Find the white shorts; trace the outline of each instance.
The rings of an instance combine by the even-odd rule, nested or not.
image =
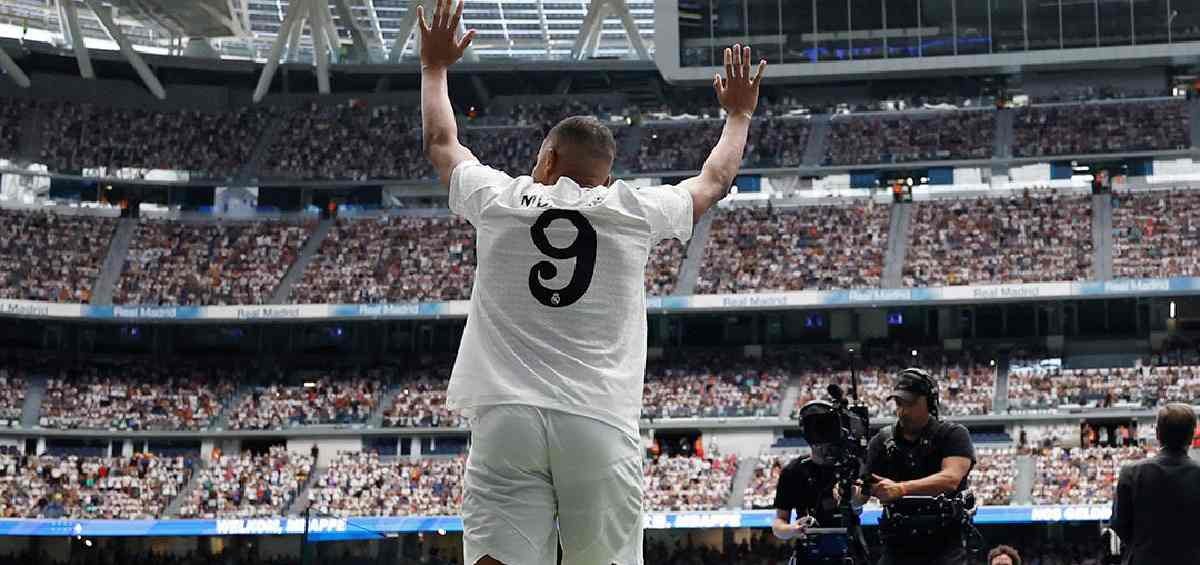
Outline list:
[[[472,440],[467,460],[462,515],[464,526],[464,564],[472,565],[487,555],[507,565],[555,565],[560,542],[563,553],[562,565],[642,565],[642,455],[638,439],[599,420],[525,405],[504,405],[480,408],[471,421]]]

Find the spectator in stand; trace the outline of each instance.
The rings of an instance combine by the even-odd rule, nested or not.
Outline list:
[[[640,149],[634,170],[641,171],[699,171],[707,154],[704,149],[713,146],[720,137],[722,122],[717,120],[686,120],[679,122],[657,122],[646,125],[643,130]],[[810,128],[806,118],[770,118],[755,120],[744,155],[744,166],[752,168],[775,168],[799,166],[802,162]]]
[[[20,456],[12,454],[0,454],[0,517],[9,518],[89,519],[159,519],[171,501],[186,486],[192,471],[192,461],[183,457],[161,458],[149,453],[139,453],[132,456],[119,458],[45,455],[37,456]]]
[[[1108,504],[1112,499],[1121,465],[1143,459],[1155,452],[1152,448],[1135,447],[1097,447],[1086,449],[1078,448],[1066,449],[1057,447],[1039,450],[1036,460],[1036,476],[1032,492],[1035,505],[1050,505]]]
[[[182,305],[235,305],[267,303],[302,247],[315,228],[315,223],[295,224],[273,221],[234,223],[192,223],[143,220],[139,223],[128,250],[122,274],[114,292],[114,302],[119,304]]]
[[[385,460],[376,453],[344,452],[339,454],[329,468],[316,479],[308,495],[315,511],[323,515],[343,516],[455,516],[459,514],[463,495],[464,457],[440,458],[425,458],[415,461],[405,459]]]
[[[1092,277],[1092,229],[1090,200],[1086,197],[1060,196],[1052,189],[1048,194],[1027,191],[1020,197],[935,201],[915,204],[909,228],[909,245],[903,271],[904,285],[917,287],[980,284],[1000,284],[1082,280]]]
[[[1113,199],[1113,275],[1117,278],[1156,278],[1200,276],[1200,221],[1196,218],[1200,210],[1200,190],[1175,190],[1167,192],[1155,192],[1123,194]]]
[[[1186,102],[1179,100],[1129,103],[1097,103],[1050,106],[1032,106],[1018,110],[1013,126],[1014,156],[1021,157],[1185,149],[1191,146],[1188,107]]]
[[[1016,461],[1016,451],[1010,447],[997,448],[993,447],[978,447],[977,452],[978,461],[971,475],[971,486],[979,505],[1008,505],[1012,503],[1017,472]]]
[[[995,111],[954,111],[933,113],[928,116],[913,117],[905,116],[866,117],[854,116],[837,116],[832,120],[824,165],[838,166],[957,159],[991,159],[994,147]]]
[[[681,455],[675,456],[661,455],[655,458],[646,460],[643,466],[645,478],[644,485],[644,498],[647,511],[679,511],[712,510],[724,508],[728,501],[738,464],[736,456],[727,457],[694,455],[688,456]]]
[[[287,451],[284,446],[271,446],[267,454],[253,454],[246,452],[238,456],[224,455],[198,471],[195,490],[188,494],[179,509],[179,518],[247,518],[281,516],[308,481],[314,462],[310,456]]]
[[[879,287],[887,244],[889,213],[888,207],[868,203],[861,205],[833,206],[804,206],[790,209],[762,208],[719,209],[714,217],[696,289],[698,294],[714,294]]]
[[[230,429],[280,429],[293,426],[364,423],[368,419],[378,402],[385,385],[378,379],[354,377],[348,374],[337,374],[330,376],[315,377],[301,385],[272,385],[256,388],[237,406],[232,409],[227,424]]]
[[[43,143],[40,162],[48,165],[52,171],[77,173],[84,168],[107,168],[110,176],[121,168],[185,170],[198,177],[227,179],[236,176],[244,164],[248,162],[259,135],[267,123],[267,110],[246,108],[216,112],[204,112],[195,110],[165,111],[105,107],[71,102],[43,102],[40,123]]]
[[[474,229],[463,219],[456,216],[436,217],[384,216],[379,218],[358,220],[340,219],[324,240],[301,280],[292,290],[292,301],[296,303],[373,303],[460,300],[469,299],[476,265]]]
[[[687,246],[676,239],[671,239],[659,243],[651,251],[646,269],[646,294],[656,296],[668,296],[674,294],[678,281],[679,271],[682,266]]]
[[[777,415],[789,372],[777,364],[769,361],[739,360],[717,355],[706,356],[694,355],[684,361],[654,362],[649,365],[644,383],[642,417],[653,419],[697,417],[761,417]]]
[[[43,428],[178,431],[195,431],[209,428],[232,397],[242,372],[234,370],[192,368],[129,363],[114,365],[85,365],[59,370],[56,376],[48,379],[41,407],[39,425]]]
[[[32,300],[54,302],[90,303],[94,283],[98,277],[116,226],[115,219],[81,215],[70,216],[40,211],[17,211],[0,209],[0,299]]]

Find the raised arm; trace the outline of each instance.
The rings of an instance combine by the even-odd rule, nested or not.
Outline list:
[[[719,102],[727,114],[726,122],[720,139],[703,166],[700,174],[681,183],[692,195],[694,222],[698,222],[704,213],[728,194],[741,165],[753,114],[758,104],[759,88],[767,66],[765,59],[759,62],[756,76],[750,77],[751,48],[735,44],[732,48],[727,48],[724,53],[726,76],[724,80],[719,74],[714,77],[714,86]]]
[[[421,84],[422,126],[424,151],[437,173],[443,185],[448,188],[452,171],[461,161],[474,159],[473,153],[458,142],[458,130],[448,92],[448,68],[460,59],[475,36],[475,30],[470,30],[459,40],[455,38],[463,12],[463,0],[459,0],[457,8],[451,11],[452,0],[437,0],[432,24],[427,24],[422,5],[417,7],[421,38],[420,53],[422,79]]]

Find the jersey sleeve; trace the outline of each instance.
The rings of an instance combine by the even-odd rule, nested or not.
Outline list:
[[[505,189],[513,184],[514,179],[505,173],[482,164],[475,160],[467,160],[458,164],[453,170],[450,177],[449,203],[451,211],[466,218],[472,225],[476,225],[484,209]]]
[[[652,245],[667,239],[677,239],[682,242],[686,242],[692,237],[693,223],[693,204],[691,194],[681,187],[669,185],[642,188],[637,191],[645,212],[651,231]]]

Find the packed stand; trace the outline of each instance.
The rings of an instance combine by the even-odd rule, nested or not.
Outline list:
[[[695,354],[683,359],[668,361],[656,361],[649,364],[644,382],[642,417],[652,419],[701,417],[756,417],[776,416],[790,373],[780,363],[757,360],[740,360],[719,354],[704,355]]]
[[[774,507],[777,486],[783,469],[796,456],[771,454],[761,454],[757,460],[754,473],[744,491],[743,504],[743,509],[769,509]]]
[[[652,512],[714,510],[724,508],[728,502],[738,463],[736,456],[731,455],[726,457],[697,455],[686,456],[682,455],[672,456],[666,454],[644,460],[644,502],[646,510]]]
[[[1158,102],[1079,104],[1055,106],[1033,106],[1018,110],[1013,125],[1014,157],[1024,157],[1140,151],[1189,149],[1191,145],[1190,118],[1187,104],[1182,101],[1160,101]]]
[[[23,412],[26,389],[25,373],[20,369],[4,367],[0,367],[0,425],[15,427],[20,424]]]
[[[651,249],[646,267],[645,279],[646,287],[646,294],[654,296],[666,296],[674,294],[687,247],[684,243],[674,239],[670,239],[659,243]]]
[[[1016,450],[1010,447],[977,447],[976,452],[977,462],[970,474],[970,484],[979,505],[1008,505],[1012,503],[1017,472],[1016,461]]]
[[[447,404],[447,390],[452,364],[447,362],[417,370],[411,374],[407,380],[399,384],[399,391],[393,395],[392,404],[383,412],[383,427],[413,427],[426,428],[449,427],[462,427],[466,425],[466,420],[458,411],[450,409]]]
[[[47,380],[40,411],[39,426],[52,429],[88,429],[174,431],[196,431],[210,428],[234,395],[240,372],[212,369],[190,368],[177,365],[158,367],[145,364],[130,363],[117,365],[86,365],[62,369]]]
[[[696,287],[696,294],[712,294],[865,288],[879,288],[888,241],[890,212],[887,206],[867,203],[835,206],[805,206],[783,209],[767,207],[719,209],[714,217]]]
[[[23,121],[30,113],[33,103],[27,100],[2,98],[0,102],[0,158],[11,158],[17,155],[20,149],[21,133],[21,126]]]
[[[1114,278],[1147,278],[1190,277],[1200,276],[1200,222],[1196,219],[1200,208],[1200,191],[1178,191],[1123,194],[1113,199],[1112,223],[1114,232],[1112,258]]]
[[[374,376],[359,377],[351,374],[334,374],[315,377],[301,385],[288,385],[276,384],[256,387],[244,396],[243,400],[231,410],[227,422],[228,429],[264,430],[309,425],[348,424],[361,424],[366,422],[375,408],[385,387],[382,381]]]
[[[723,128],[723,121],[699,121],[682,125],[648,125],[643,127],[639,153],[636,157],[636,166],[631,169],[641,172],[660,171],[700,171],[710,152],[720,138]]]
[[[315,228],[315,223],[298,224],[275,221],[224,223],[198,223],[142,220],[138,225],[129,246],[122,272],[114,291],[114,304],[206,306],[266,304]]]
[[[1032,492],[1034,504],[1041,505],[1109,504],[1113,499],[1117,480],[1122,466],[1153,455],[1154,449],[1138,446],[1125,447],[1095,447],[1087,449],[1079,448],[1050,448],[1041,451],[1036,458],[1036,476]]]
[[[569,117],[585,115],[595,117],[605,123],[610,122],[613,117],[627,116],[627,111],[614,104],[603,102],[590,102],[573,99],[559,99],[557,100],[538,100],[513,104],[503,109],[489,109],[487,115],[472,119],[472,123],[534,127],[547,132],[560,121]]]
[[[129,457],[98,457],[0,454],[0,517],[12,518],[89,519],[159,519],[167,507],[186,485],[191,476],[193,461],[183,457],[161,458],[148,453],[139,453]]]
[[[1076,424],[1055,424],[1049,425],[1021,426],[1016,433],[1018,448],[1022,453],[1029,453],[1035,450],[1046,449],[1053,447],[1067,447],[1079,445],[1080,426]]]
[[[314,464],[314,457],[287,451],[284,446],[272,446],[266,454],[243,453],[239,455],[221,455],[208,462],[208,466],[197,471],[196,488],[188,494],[177,512],[179,518],[248,518],[281,516],[306,484]]]
[[[1009,412],[1023,413],[1056,411],[1061,407],[1109,408],[1121,406],[1147,408],[1170,402],[1190,403],[1200,396],[1200,366],[1150,366],[1138,364],[1134,367],[1121,367],[1076,369],[1055,367],[1045,368],[1025,368],[1009,371]]]
[[[904,116],[870,117],[836,117],[832,120],[824,164],[831,166],[848,166],[869,164],[958,159],[991,159],[994,149],[995,111],[956,111],[935,113],[928,117],[917,118]]]
[[[902,355],[856,362],[854,370],[858,380],[858,396],[868,408],[872,418],[894,414],[894,406],[889,400],[897,374],[905,368],[916,365],[926,368],[938,384],[940,416],[982,415],[991,413],[996,384],[995,367],[966,358],[957,361],[947,360],[930,363],[917,362]],[[793,408],[793,416],[806,403],[812,400],[827,399],[826,386],[832,383],[838,384],[845,390],[849,390],[852,375],[850,368],[844,360],[834,360],[826,362],[806,363],[809,368],[798,371],[800,393]]]
[[[796,167],[802,164],[811,129],[808,119],[798,118],[789,119],[774,118],[759,121],[752,126],[744,154],[744,168],[773,168]],[[707,147],[698,152],[706,156],[711,147]]]
[[[316,478],[308,494],[314,510],[323,515],[341,516],[457,516],[460,512],[464,489],[465,457],[425,458],[415,461],[404,458],[389,460],[383,459],[376,453],[346,452],[338,455],[329,468]]]
[[[433,177],[433,172],[423,153],[419,108],[399,105],[385,105],[371,106],[358,100],[336,105],[313,104],[287,110],[283,118],[284,124],[268,153],[263,169],[266,176],[302,179],[424,179]]]
[[[465,300],[470,298],[476,263],[475,230],[467,221],[457,216],[431,217],[383,216],[378,218],[357,220],[341,219],[328,234],[307,268],[302,279],[292,288],[291,301],[295,303],[386,303],[426,301]]]
[[[929,287],[977,284],[1004,284],[1085,280],[1093,275],[1093,256],[1091,202],[1087,197],[1060,195],[1054,190],[1042,194],[1027,192],[1020,197],[947,200],[914,204],[908,233],[909,243],[903,271],[903,282],[906,286]]]
[[[0,209],[0,299],[34,300],[39,301],[89,303],[92,299],[93,285],[98,277],[117,224],[115,219],[90,216],[61,215],[42,211],[17,211]]]
[[[41,115],[42,140],[41,161],[57,172],[79,171],[85,168],[107,167],[111,176],[117,168],[184,170],[206,178],[233,178],[250,158],[259,135],[267,123],[268,115],[265,110],[248,108],[212,113],[192,110],[168,111],[110,108],[84,103],[51,103],[43,104]]]

